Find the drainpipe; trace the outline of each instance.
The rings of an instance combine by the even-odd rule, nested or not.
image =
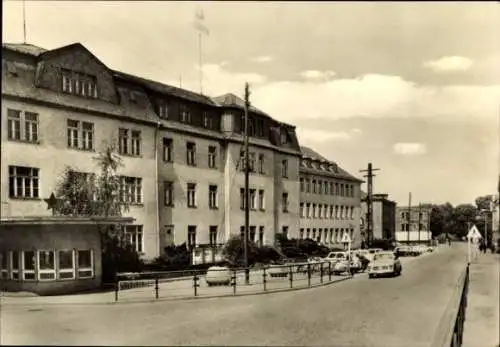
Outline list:
[[[155,153],[155,188],[156,210],[156,222],[157,238],[156,236],[157,244],[157,248],[159,252],[158,256],[162,255],[161,254],[160,243],[160,215],[159,186],[159,176],[158,169],[159,165],[158,160],[158,140],[159,142],[158,134],[161,124],[158,120],[155,130],[154,143],[155,143],[154,147]]]

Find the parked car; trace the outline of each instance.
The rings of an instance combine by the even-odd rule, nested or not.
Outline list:
[[[402,266],[400,261],[397,255],[392,252],[386,251],[384,252],[380,252],[375,255],[372,262],[369,265],[368,270],[369,278],[379,277],[386,276],[399,276],[402,271]]]
[[[205,280],[208,286],[217,285],[230,285],[231,281],[231,272],[228,266],[213,266],[208,268],[205,276]]]
[[[268,269],[267,273],[272,277],[287,277],[289,273],[289,270],[290,268],[284,264],[271,264],[268,268]]]
[[[352,252],[350,258],[347,252],[335,252],[330,259],[334,259],[334,263],[332,265],[332,274],[339,275],[344,272],[349,271],[352,273],[355,273],[362,270],[362,263],[358,256]]]
[[[399,246],[395,248],[394,252],[397,256],[401,257],[410,256],[417,256],[420,254],[411,246]]]

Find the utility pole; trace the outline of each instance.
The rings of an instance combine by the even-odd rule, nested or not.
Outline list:
[[[421,203],[419,203],[419,207],[418,212],[419,212],[418,223],[418,242],[420,243],[421,224],[422,218],[422,208]]]
[[[374,171],[379,171],[380,169],[372,169],[372,163],[368,163],[368,168],[365,170],[360,170],[360,172],[367,172],[367,175],[362,176],[367,178],[367,204],[366,223],[367,227],[366,231],[367,231],[366,239],[368,244],[371,244],[371,242],[373,231],[373,198],[372,200],[373,194],[373,179],[376,175],[373,174]]]
[[[408,225],[407,236],[407,240],[408,244],[410,243],[410,239],[411,221],[411,201],[412,195],[410,191],[409,196],[408,213]]]
[[[249,155],[248,132],[248,123],[249,95],[250,97],[249,87],[248,83],[245,83],[245,89],[244,122],[244,156],[245,154],[244,160],[245,164],[244,169],[245,176],[244,180],[245,194],[245,215],[244,238],[244,254],[245,276],[245,284],[249,285],[249,275],[248,252],[248,244],[249,222],[249,173],[250,169],[249,164]]]

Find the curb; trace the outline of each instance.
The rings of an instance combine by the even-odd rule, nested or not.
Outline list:
[[[288,288],[276,289],[264,291],[245,293],[199,296],[186,296],[154,299],[142,299],[121,301],[95,302],[83,303],[85,302],[75,302],[59,303],[55,302],[33,303],[6,303],[2,301],[0,295],[0,306],[8,307],[33,306],[79,306],[112,305],[124,305],[174,301],[176,302],[183,301],[193,301],[220,298],[226,298],[250,296],[273,294],[287,292],[318,288],[339,283],[350,279],[354,279],[358,277],[345,276],[347,277],[336,280],[304,287]]]

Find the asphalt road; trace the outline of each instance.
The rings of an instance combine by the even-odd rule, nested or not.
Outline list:
[[[243,297],[206,299],[193,301],[172,301],[144,303],[129,303],[109,305],[76,305],[38,306],[2,305],[0,328],[1,344],[45,345],[52,344],[75,345],[283,345],[304,346],[428,346],[431,341],[461,271],[465,265],[466,248],[462,245],[457,245],[430,255],[404,261],[402,277],[369,280],[365,274],[354,279],[329,286],[300,291]]]

